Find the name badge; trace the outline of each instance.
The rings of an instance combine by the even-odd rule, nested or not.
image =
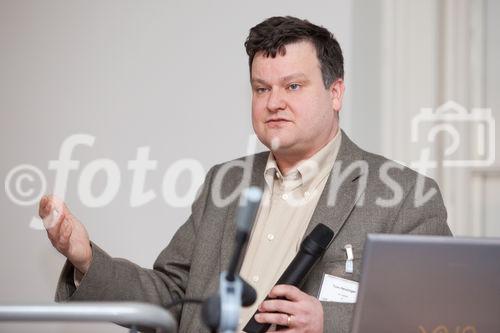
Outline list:
[[[345,279],[327,274],[324,274],[318,298],[321,301],[333,302],[342,303],[356,303],[357,296],[358,292],[359,283],[355,281]]]

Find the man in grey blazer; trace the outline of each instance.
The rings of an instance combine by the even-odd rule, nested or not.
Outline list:
[[[344,90],[342,53],[336,40],[326,29],[292,17],[272,17],[252,28],[245,44],[249,58],[252,93],[252,121],[257,137],[272,151],[249,156],[212,167],[193,205],[191,215],[158,257],[152,269],[144,269],[126,260],[113,258],[91,241],[84,227],[62,203],[47,233],[52,243],[68,259],[63,269],[56,293],[56,301],[142,301],[165,305],[174,300],[195,297],[208,297],[217,291],[220,272],[227,268],[234,243],[236,226],[234,222],[239,191],[253,184],[263,189],[264,196],[243,261],[242,274],[260,292],[258,321],[289,327],[289,332],[349,332],[354,304],[320,301],[318,297],[325,274],[354,282],[359,281],[363,247],[367,233],[430,234],[451,235],[446,222],[446,212],[438,187],[434,181],[380,156],[369,153],[358,148],[339,127],[339,118]],[[307,278],[301,290],[291,286],[268,287],[274,276],[278,276],[296,252],[298,241],[319,223],[327,224],[335,233],[334,242]],[[179,320],[179,332],[208,332],[201,322],[199,305],[185,304],[174,309],[173,314]],[[40,203],[40,217],[48,218],[59,203],[51,196],[45,196]],[[301,205],[289,204],[288,195],[301,195]],[[347,246],[352,249],[352,270],[346,267]],[[270,265],[262,272],[263,259],[278,265]],[[267,232],[269,225],[283,232],[276,234]],[[277,299],[261,302],[268,292]],[[292,184],[293,188],[280,188],[281,184]],[[275,237],[282,237],[280,242],[274,241]],[[261,275],[252,275],[259,270]],[[286,230],[297,230],[287,234]]]

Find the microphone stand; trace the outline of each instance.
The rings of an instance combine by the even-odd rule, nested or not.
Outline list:
[[[227,272],[221,272],[220,279],[219,292],[205,301],[202,307],[202,318],[205,324],[214,332],[231,333],[236,332],[239,322],[241,306],[250,306],[256,301],[256,291],[251,286],[238,276],[237,271],[237,267],[241,254],[249,236],[250,230],[256,215],[262,195],[262,191],[257,187],[251,187],[243,191],[240,201],[237,219],[237,228],[235,249]]]

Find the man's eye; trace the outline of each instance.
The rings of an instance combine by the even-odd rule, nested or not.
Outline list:
[[[255,91],[260,94],[265,92],[269,89],[261,87],[257,87],[256,89],[255,87]]]
[[[288,88],[293,91],[298,90],[300,88],[300,84],[295,83],[291,83],[293,84],[290,84]]]

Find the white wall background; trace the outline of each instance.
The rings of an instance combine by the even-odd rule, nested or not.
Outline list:
[[[86,225],[93,240],[113,255],[127,258],[148,268],[189,214],[189,207],[172,207],[162,196],[162,176],[178,161],[185,158],[196,159],[206,171],[211,165],[246,154],[251,127],[247,58],[243,46],[249,28],[266,18],[275,15],[295,15],[325,26],[335,33],[343,48],[346,61],[347,99],[341,117],[342,126],[357,143],[367,149],[407,163],[418,157],[420,146],[411,145],[409,129],[411,119],[423,107],[436,107],[449,98],[472,107],[489,107],[500,124],[499,80],[500,76],[499,3],[493,0],[432,0],[308,1],[258,1],[246,2],[224,1],[30,1],[0,0],[0,174],[4,180],[11,169],[27,162],[43,171],[50,193],[54,182],[54,171],[48,169],[48,161],[57,159],[62,141],[75,133],[86,133],[96,138],[93,147],[78,146],[72,156],[80,162],[80,169],[70,173],[66,200],[73,211]],[[19,206],[2,191],[0,198],[2,217],[0,224],[0,303],[48,302],[52,300],[56,281],[64,260],[50,245],[44,232],[29,228],[31,219],[36,213],[36,205]],[[500,193],[500,135],[497,135],[497,162],[489,168],[430,171],[440,183],[450,214],[449,222],[457,235],[500,236],[498,201]],[[77,191],[81,171],[89,162],[105,157],[116,162],[121,172],[121,188],[111,204],[98,208],[89,208],[82,203]],[[150,160],[157,160],[157,169],[148,173],[145,190],[154,190],[156,198],[144,206],[130,207],[132,177],[126,163],[136,158],[137,148],[150,147]],[[100,332],[121,332],[125,330],[111,325],[29,324],[0,324],[0,332],[83,332],[91,329]],[[181,197],[191,186],[189,174],[183,173],[174,188]],[[98,173],[91,188],[97,196],[103,189],[107,178]],[[35,181],[31,185],[38,189],[40,184]]]
[[[114,256],[124,257],[150,268],[154,260],[189,214],[189,207],[171,207],[162,197],[163,174],[178,160],[186,158],[197,159],[207,171],[211,165],[246,154],[251,127],[247,57],[243,45],[249,29],[265,18],[276,15],[295,15],[325,26],[336,34],[343,48],[346,60],[347,85],[350,86],[352,14],[350,1],[250,1],[41,1],[0,0],[0,174],[3,180],[14,167],[26,163],[38,167],[46,178],[49,193],[53,188],[55,171],[47,169],[49,161],[57,159],[62,141],[75,133],[85,133],[96,137],[93,147],[77,146],[72,157],[80,162],[80,168],[69,175],[66,200],[71,210],[85,223],[93,240]],[[3,191],[0,195],[0,251],[0,303],[48,302],[52,300],[57,279],[64,260],[51,246],[44,231],[32,230],[29,225],[37,210],[36,205],[18,206]],[[121,187],[115,199],[108,205],[98,208],[89,208],[82,204],[77,192],[81,169],[99,157],[114,160],[121,171]],[[157,169],[148,173],[145,190],[154,190],[157,197],[145,206],[132,208],[129,203],[132,179],[126,163],[136,158],[137,148],[150,146],[150,160],[157,160]],[[101,332],[120,332],[125,330],[111,325],[35,324],[0,324],[0,332],[85,332],[88,328]],[[97,196],[104,188],[106,179],[102,173],[96,176],[92,189]],[[182,174],[176,188],[181,196],[190,186],[188,174]],[[350,104],[348,95],[342,121],[349,122]],[[39,182],[23,182],[23,189],[40,188]]]
[[[474,122],[457,126],[461,143],[454,157],[446,156],[444,149],[451,143],[450,136],[442,131],[434,143],[426,141],[426,132],[440,122],[430,122],[420,133],[419,142],[412,142],[412,120],[425,108],[436,109],[447,101],[455,101],[469,112],[474,108],[490,108],[497,125],[500,115],[498,87],[500,74],[499,61],[499,30],[498,21],[494,19],[500,12],[498,1],[472,0],[424,0],[420,1],[402,0],[378,0],[374,1],[353,1],[353,93],[352,132],[363,146],[409,165],[413,165],[420,160],[422,151],[430,147],[431,160],[437,162],[436,166],[424,172],[437,180],[441,188],[448,211],[448,222],[455,235],[476,236],[500,236],[498,198],[500,191],[500,136],[490,143],[496,145],[496,162],[486,167],[447,167],[445,161],[460,158],[468,160],[477,158],[477,147],[474,134]]]

